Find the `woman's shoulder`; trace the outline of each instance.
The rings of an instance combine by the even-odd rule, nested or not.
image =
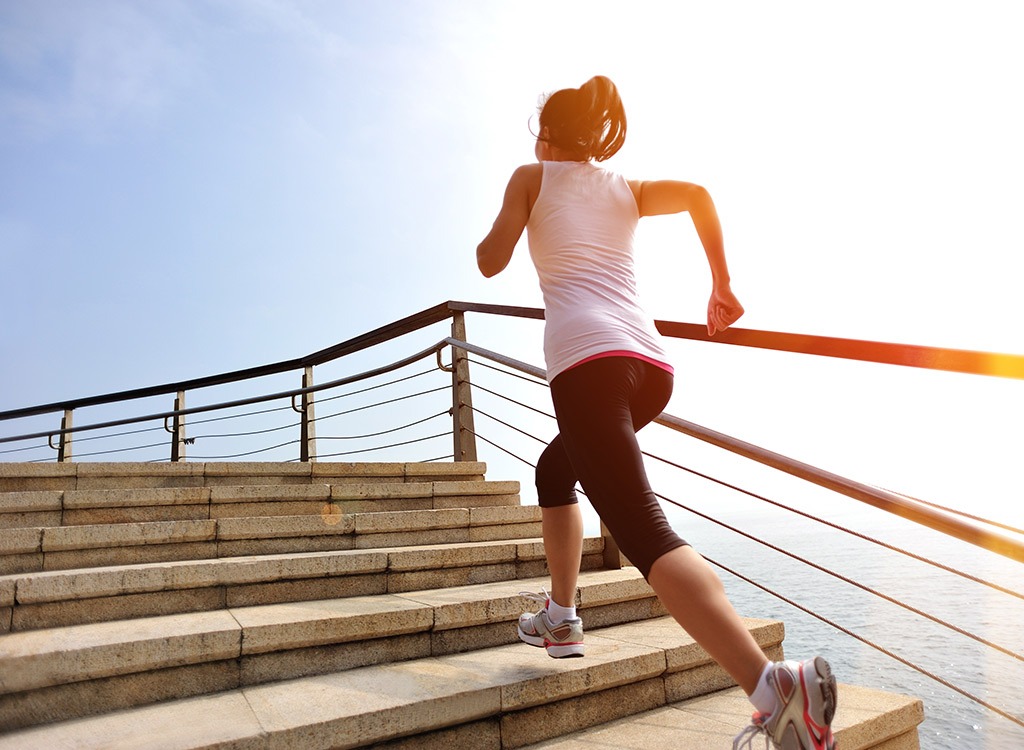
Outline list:
[[[533,162],[531,163],[523,164],[514,170],[513,176],[519,175],[521,177],[539,177],[543,172],[543,162]]]
[[[509,182],[509,186],[514,189],[526,190],[528,194],[535,196],[539,189],[543,176],[543,167],[541,163],[535,162],[522,165],[514,170]]]
[[[533,206],[539,194],[543,178],[543,169],[540,163],[523,164],[514,170],[506,188],[506,201],[518,202],[524,201],[528,211],[532,211]]]

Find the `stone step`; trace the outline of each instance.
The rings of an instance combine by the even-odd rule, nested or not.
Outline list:
[[[254,605],[394,593],[539,576],[547,574],[542,541],[532,539],[220,558],[27,573],[0,577],[0,633]],[[599,536],[584,539],[583,570],[603,567],[603,541]]]
[[[26,572],[154,562],[272,554],[533,538],[541,535],[539,506],[497,506],[346,514],[330,512],[319,515],[220,518],[216,519],[8,529],[0,537],[0,576]]]
[[[13,728],[79,716],[83,710],[113,710],[148,702],[156,695],[179,697],[414,658],[446,655],[516,642],[515,622],[520,613],[537,606],[517,593],[523,590],[539,591],[548,581],[547,577],[386,595],[237,608],[9,634],[0,638],[0,725]],[[590,629],[661,616],[665,612],[642,576],[634,568],[585,572],[581,578],[577,604]]]
[[[588,653],[585,659],[555,660],[515,639],[515,618],[534,604],[516,595],[547,584],[537,507],[520,507],[518,483],[485,482],[483,463],[208,463],[170,464],[0,464],[0,748],[74,747],[177,748],[367,747],[391,750],[472,748],[573,747],[725,747],[749,719],[750,707],[725,674],[668,617],[636,569],[603,570],[603,540],[587,539],[578,605],[586,621]],[[843,750],[916,748],[921,702],[843,685],[836,725]],[[771,659],[783,657],[781,622],[748,620],[748,626]]]
[[[745,695],[738,687],[668,705],[544,742],[527,746],[526,750],[591,750],[595,748],[615,748],[619,750],[649,750],[653,748],[677,748],[689,750],[720,750],[731,746],[732,739],[749,721],[752,709]],[[917,726],[924,720],[923,703],[918,699],[850,685],[841,685],[837,712],[833,724],[837,745],[844,750],[918,750]],[[424,738],[409,746],[429,750],[443,738],[435,737],[431,743]]]
[[[483,462],[369,463],[327,462],[189,462],[160,464],[133,462],[117,463],[49,463],[45,464],[0,462],[0,492],[188,487],[234,485],[331,484],[371,482],[386,483],[448,481],[483,481],[487,465]]]
[[[520,505],[519,483],[514,481],[433,481],[379,482],[353,481],[337,484],[234,485],[152,488],[41,490],[0,493],[0,529],[65,526],[266,516],[318,515]]]
[[[588,631],[586,658],[550,660],[542,650],[518,643],[441,656],[431,656],[252,686],[11,732],[2,737],[4,749],[51,747],[243,748],[258,747],[355,748],[450,729],[497,728],[498,744],[469,745],[463,739],[446,747],[518,747],[626,715],[727,687],[732,682],[683,631],[667,617]],[[776,622],[750,619],[747,626],[773,659],[781,654],[782,625]],[[66,700],[50,702],[53,710],[68,705]],[[90,705],[109,691],[94,691]]]

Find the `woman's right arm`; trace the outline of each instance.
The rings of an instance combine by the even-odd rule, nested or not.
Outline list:
[[[713,288],[708,307],[708,332],[712,335],[727,328],[742,316],[744,309],[731,290],[731,282],[725,255],[722,230],[715,206],[707,190],[699,185],[680,181],[663,180],[659,181],[629,181],[641,216],[649,216],[689,212],[703,247],[712,273]]]
[[[479,270],[487,277],[494,276],[505,268],[508,263],[529,219],[530,212],[538,194],[542,175],[542,165],[538,163],[519,167],[512,175],[506,189],[502,206],[490,232],[478,246],[476,254]]]

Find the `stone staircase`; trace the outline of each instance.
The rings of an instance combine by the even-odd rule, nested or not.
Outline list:
[[[577,603],[587,628],[587,658],[556,661],[517,640],[514,621],[531,603],[517,594],[547,587],[538,507],[521,505],[517,482],[485,481],[483,463],[238,463],[124,464],[0,464],[0,748],[473,748],[727,748],[751,713],[742,691],[668,617],[636,569],[603,570],[603,540],[587,538]],[[842,750],[918,748],[919,700],[843,685],[835,725]],[[750,619],[749,628],[771,658],[781,658],[784,629],[780,622]]]

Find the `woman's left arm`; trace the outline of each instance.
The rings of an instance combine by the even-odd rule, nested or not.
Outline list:
[[[502,271],[507,265],[527,223],[533,203],[539,190],[542,172],[542,165],[538,163],[521,166],[512,174],[506,189],[501,209],[489,233],[478,246],[476,251],[478,267],[484,276],[491,277]]]
[[[707,190],[697,184],[668,180],[655,181],[629,181],[641,217],[685,212],[689,213],[704,249],[712,275],[713,285],[707,312],[707,327],[709,335],[726,330],[743,315],[744,309],[731,289],[731,280],[726,260],[721,226],[715,206]]]

